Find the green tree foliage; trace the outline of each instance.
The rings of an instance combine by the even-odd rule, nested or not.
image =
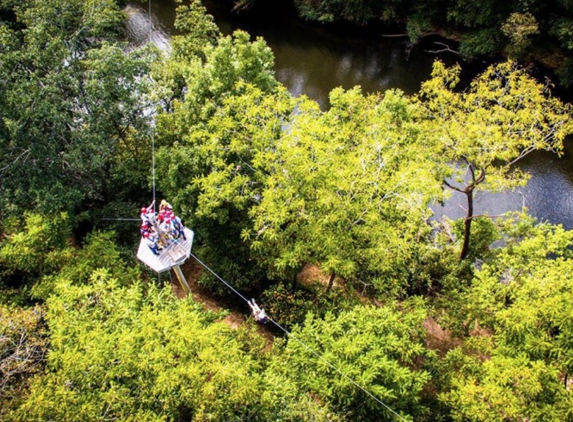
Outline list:
[[[542,85],[529,76],[513,62],[509,61],[488,68],[485,72],[475,78],[468,89],[462,92],[454,90],[459,81],[460,67],[456,66],[448,69],[440,62],[435,63],[431,79],[423,83],[420,93],[422,110],[436,137],[435,152],[450,166],[449,177],[443,181],[449,188],[465,195],[467,200],[467,214],[465,220],[464,239],[460,254],[461,259],[467,257],[473,217],[473,194],[480,190],[498,191],[513,188],[526,182],[527,176],[511,166],[529,153],[536,150],[561,151],[563,140],[573,129],[570,104],[564,104],[558,99],[550,96],[547,86]]]
[[[187,225],[199,228],[197,241],[204,246],[202,254],[208,264],[219,263],[216,268],[224,277],[238,286],[251,284],[262,277],[249,261],[248,245],[241,243],[240,234],[247,221],[247,204],[253,200],[257,177],[249,167],[254,152],[271,142],[280,133],[281,117],[291,107],[289,97],[283,87],[279,89],[272,70],[274,59],[271,51],[261,39],[251,42],[247,33],[238,30],[233,36],[213,38],[214,33],[209,25],[202,33],[192,32],[175,39],[173,59],[163,64],[168,80],[158,78],[159,89],[169,93],[165,98],[167,112],[158,116],[158,142],[162,145],[157,154],[158,175],[162,182],[160,189],[179,207]],[[198,40],[203,40],[201,53],[180,58],[189,52],[189,45],[198,45]],[[191,19],[186,15],[180,19]]]
[[[124,288],[104,269],[93,271],[88,285],[71,284],[65,277],[60,277],[56,293],[47,300],[46,320],[51,333],[46,372],[32,379],[30,393],[20,408],[11,415],[13,419],[30,421],[43,420],[93,421],[108,418],[123,420],[256,420],[310,420],[327,421],[331,415],[328,409],[303,397],[299,402],[300,395],[289,380],[277,375],[263,379],[264,362],[256,356],[263,356],[264,340],[241,330],[233,331],[223,323],[213,323],[215,315],[202,311],[201,306],[190,299],[177,300],[169,290],[135,283]]]
[[[73,246],[71,237],[72,219],[65,213],[53,216],[45,216],[26,212],[23,221],[12,217],[4,223],[4,240],[0,243],[0,281],[9,286],[21,287],[26,286],[31,288],[29,294],[36,299],[45,299],[52,293],[54,281],[63,275],[77,283],[86,283],[94,270],[107,267],[112,275],[122,283],[127,284],[141,276],[139,268],[125,262],[115,241],[115,232],[93,232],[87,235],[82,247]]]
[[[206,45],[216,45],[218,39],[221,35],[220,31],[216,25],[212,16],[206,13],[206,8],[202,6],[201,2],[197,0],[192,0],[189,4],[177,6],[176,13],[175,28],[183,34],[175,36],[171,39],[172,53],[175,60],[170,64],[183,63],[187,63],[188,60],[196,56],[206,58],[204,52]],[[181,4],[181,0],[176,1]]]
[[[260,198],[262,181],[273,141],[280,136],[284,116],[289,114],[294,105],[284,87],[269,95],[257,88],[240,82],[235,88],[237,93],[225,100],[213,117],[171,148],[164,148],[158,152],[158,173],[167,175],[161,188],[177,203],[190,226],[198,228],[198,240],[202,245],[202,256],[226,279],[238,286],[250,286],[264,275],[257,272],[256,262],[251,260],[250,245],[240,240],[241,231],[251,227],[248,211]]]
[[[164,96],[163,101],[168,112],[158,116],[158,134],[159,142],[167,146],[183,141],[200,125],[208,121],[225,99],[237,94],[238,82],[250,83],[266,92],[272,91],[277,85],[272,68],[274,64],[274,58],[271,50],[262,39],[251,42],[247,33],[243,31],[237,31],[231,36],[214,38],[217,34],[210,25],[201,32],[197,32],[204,27],[198,24],[196,29],[193,24],[195,20],[185,14],[177,19],[185,21],[181,25],[182,29],[195,28],[190,34],[175,37],[172,58],[161,65],[157,70],[158,89]],[[197,52],[199,43],[203,43],[201,50]]]
[[[320,22],[346,21],[358,24],[374,23],[378,21],[406,30],[411,42],[416,43],[425,35],[435,34],[438,29],[447,37],[461,41],[459,52],[465,57],[508,55],[513,58],[526,57],[557,69],[562,85],[570,86],[573,80],[572,66],[573,38],[573,4],[568,0],[513,0],[502,2],[491,0],[472,2],[461,0],[433,0],[415,1],[411,0],[359,1],[327,0],[296,0],[295,4],[301,17]],[[534,35],[537,43],[531,44]]]
[[[146,95],[148,80],[145,76],[151,57],[146,50],[123,51],[116,42],[124,16],[114,1],[96,1],[62,0],[46,2],[34,0],[11,6],[17,22],[3,22],[0,26],[0,78],[2,82],[0,90],[1,117],[0,130],[0,170],[1,174],[0,195],[3,205],[1,218],[25,209],[36,208],[42,212],[71,211],[109,199],[106,195],[113,191],[117,196],[122,190],[120,180],[127,185],[127,191],[133,193],[133,185],[141,186],[145,176],[133,170],[141,169],[142,153],[134,133],[145,128]]]
[[[186,74],[190,62],[194,60],[205,60],[204,48],[208,45],[215,46],[221,34],[211,15],[206,14],[206,10],[199,0],[194,0],[185,5],[179,5],[176,10],[175,28],[184,35],[174,35],[171,39],[171,51],[170,56],[158,62],[152,70],[153,77],[157,83],[154,87],[154,92],[163,110],[172,111],[178,101],[183,100],[187,81]],[[159,125],[169,115],[161,115],[158,120]],[[165,137],[169,131],[173,131],[173,125],[164,132],[160,131]]]
[[[530,37],[539,33],[538,23],[536,21],[534,16],[530,13],[512,13],[507,20],[502,26],[502,31],[506,36],[510,38],[511,42],[508,49],[508,55],[513,58],[517,58],[523,54],[528,48],[532,41]]]
[[[495,355],[482,361],[476,356],[464,357],[461,371],[454,381],[452,390],[440,397],[450,406],[452,420],[460,421],[490,422],[504,420],[521,420],[525,418],[541,421],[567,420],[571,417],[570,408],[566,409],[568,393],[557,383],[557,369],[541,361],[531,360],[524,356],[506,356]]]
[[[499,337],[500,342],[506,345],[507,350],[522,351],[528,353],[532,358],[553,360],[569,373],[573,370],[572,342],[573,328],[568,320],[568,303],[573,293],[573,284],[568,277],[564,277],[573,265],[571,247],[573,243],[573,232],[565,230],[561,227],[548,224],[535,224],[532,219],[522,215],[503,223],[502,230],[505,246],[493,250],[495,256],[476,273],[476,281],[469,294],[467,318],[476,318],[487,328],[500,330]]]
[[[61,259],[57,272],[43,273],[41,278],[33,285],[30,294],[35,299],[45,300],[53,293],[55,285],[59,279],[63,277],[77,284],[87,284],[93,272],[100,269],[105,269],[122,285],[128,285],[143,277],[140,266],[133,264],[134,257],[127,261],[123,256],[116,242],[116,236],[114,232],[99,232],[95,231],[87,235],[83,245],[78,248],[70,248],[59,252]]]
[[[424,305],[419,301],[413,301],[400,310],[394,303],[380,308],[359,306],[350,311],[335,315],[328,313],[324,319],[319,319],[310,314],[302,327],[293,331],[294,338],[290,338],[274,367],[288,374],[298,382],[302,388],[330,402],[351,420],[371,421],[394,420],[396,416],[349,381],[350,378],[405,418],[420,415],[424,408],[420,403],[420,393],[430,377],[428,373],[420,368],[420,362],[432,354],[423,344],[424,330],[421,325],[425,317]],[[288,359],[289,365],[281,365],[279,360]],[[333,369],[327,362],[339,369],[346,377]],[[319,359],[312,351],[320,355]]]
[[[572,417],[571,408],[572,401],[568,386],[572,365],[573,326],[570,321],[570,304],[573,299],[573,284],[567,274],[571,271],[573,232],[545,223],[539,224],[525,215],[516,215],[511,218],[498,222],[502,243],[491,251],[491,255],[477,270],[470,286],[462,292],[455,302],[459,308],[452,321],[458,326],[457,333],[462,326],[467,328],[462,345],[450,351],[442,363],[441,399],[450,406],[453,419],[483,421],[517,418],[525,416],[535,420],[568,420]]]
[[[277,284],[265,290],[260,299],[261,305],[269,315],[272,315],[275,320],[281,322],[281,325],[289,329],[296,324],[302,324],[306,317],[307,313],[311,312],[318,318],[322,318],[329,311],[337,311],[349,309],[356,305],[359,301],[351,297],[341,289],[336,289],[325,291],[324,286],[318,283],[307,285],[309,284],[297,285],[296,290],[283,284]]]
[[[3,239],[0,243],[0,280],[10,278],[17,278],[20,284],[25,281],[35,280],[39,276],[51,273],[59,269],[67,259],[67,249],[72,226],[70,217],[66,213],[50,216],[43,216],[38,214],[26,213],[22,219],[12,218],[5,221],[3,225],[2,234]]]
[[[253,233],[245,233],[245,237],[252,240],[254,249],[278,271],[299,271],[306,262],[318,265],[324,272],[355,280],[361,277],[369,277],[378,289],[399,292],[405,283],[404,270],[416,252],[417,242],[428,233],[429,202],[440,195],[439,183],[433,176],[431,166],[424,167],[413,164],[425,153],[418,126],[413,119],[414,107],[400,92],[388,91],[384,97],[363,96],[357,88],[349,91],[337,89],[331,93],[331,109],[323,114],[314,102],[300,101],[287,129],[276,146],[275,156],[267,160],[268,172],[261,200],[250,212],[254,222]]]
[[[502,36],[497,29],[493,28],[473,30],[464,33],[461,37],[461,44],[459,48],[460,54],[467,59],[476,56],[493,56],[502,48]]]
[[[297,0],[295,3],[301,15],[307,19],[323,22],[330,22],[341,19],[347,20],[357,23],[365,23],[376,17],[376,12],[381,9],[385,9],[388,16],[396,16],[396,12],[392,8],[392,1],[385,2],[384,6],[391,6],[386,8],[374,1],[343,1],[339,0],[325,1],[319,1]]]

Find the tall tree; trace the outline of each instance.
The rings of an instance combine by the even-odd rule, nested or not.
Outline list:
[[[239,286],[247,286],[263,277],[249,259],[248,245],[241,241],[240,234],[249,220],[246,210],[256,196],[258,175],[252,172],[252,161],[255,154],[272,143],[280,131],[281,117],[290,106],[289,96],[284,89],[278,87],[273,70],[274,58],[271,50],[261,38],[251,41],[249,35],[242,31],[237,31],[231,36],[221,37],[198,1],[185,8],[179,9],[178,24],[186,33],[175,38],[173,55],[157,69],[158,90],[166,111],[158,116],[157,138],[160,145],[157,154],[159,189],[176,203],[187,225],[198,227],[197,242],[204,247],[201,255],[227,279]]]
[[[306,262],[318,265],[326,273],[352,279],[369,278],[379,291],[400,293],[405,286],[408,263],[415,254],[420,240],[428,233],[429,202],[441,194],[440,184],[433,175],[432,163],[420,160],[426,154],[415,118],[415,108],[400,91],[389,91],[382,97],[375,95],[363,96],[358,87],[348,91],[336,89],[330,95],[331,109],[323,114],[313,102],[302,100],[276,147],[274,157],[270,155],[268,175],[265,179],[261,201],[250,210],[254,222],[253,233],[247,233],[255,248],[280,271],[287,269],[299,271]]]
[[[12,8],[18,23],[0,25],[0,36],[3,42],[0,47],[0,105],[1,109],[0,136],[0,196],[3,204],[1,217],[26,209],[37,208],[42,211],[53,212],[63,210],[74,211],[111,199],[106,195],[113,189],[109,184],[120,179],[115,172],[126,160],[132,164],[142,160],[141,153],[135,133],[146,128],[145,97],[149,80],[145,77],[151,57],[147,50],[124,51],[117,42],[124,16],[113,0],[97,1],[60,0],[47,2],[32,0]],[[144,181],[136,163],[130,167],[133,184],[140,184]]]
[[[454,89],[459,82],[460,70],[458,65],[448,68],[438,60],[434,65],[431,79],[423,83],[419,96],[424,116],[429,124],[435,140],[436,158],[449,165],[449,177],[444,179],[444,184],[449,188],[466,196],[467,206],[464,228],[463,244],[460,253],[460,260],[468,255],[472,221],[474,217],[473,202],[475,192],[480,190],[499,191],[525,184],[527,175],[515,168],[514,164],[533,151],[540,150],[560,152],[566,135],[573,132],[572,107],[551,96],[548,83],[540,84],[511,61],[492,66],[473,80],[467,89],[460,91]]]

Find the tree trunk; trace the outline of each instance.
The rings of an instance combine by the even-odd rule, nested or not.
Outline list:
[[[463,245],[460,254],[460,260],[465,259],[468,253],[469,249],[469,245],[471,233],[471,227],[473,215],[473,188],[465,190],[465,192],[467,199],[467,214],[464,223],[464,236]]]
[[[473,216],[473,192],[474,188],[485,180],[485,172],[482,168],[478,177],[476,178],[474,165],[465,159],[468,164],[466,174],[469,172],[471,180],[463,189],[454,185],[449,183],[448,181],[444,179],[444,184],[451,189],[466,195],[467,201],[467,212],[464,224],[464,236],[463,245],[461,250],[459,259],[462,260],[467,257],[469,250],[469,245],[471,233],[471,227]]]
[[[333,270],[330,275],[329,281],[327,287],[326,292],[329,292],[333,286],[333,284],[336,274]]]

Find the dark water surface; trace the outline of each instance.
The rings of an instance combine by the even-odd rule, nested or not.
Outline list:
[[[258,1],[267,8],[248,12],[231,13],[227,2],[212,0],[204,0],[203,4],[214,17],[222,32],[228,34],[237,29],[245,30],[255,37],[263,37],[275,54],[275,68],[277,79],[295,95],[305,94],[319,103],[324,110],[328,105],[328,94],[333,88],[341,86],[347,89],[359,84],[365,92],[383,91],[390,88],[398,88],[409,94],[417,92],[422,81],[428,78],[436,55],[425,51],[439,48],[431,44],[415,47],[408,52],[408,45],[403,38],[383,38],[353,27],[327,27],[298,21],[291,10],[278,0]],[[474,206],[476,214],[487,213],[497,215],[510,210],[519,210],[523,206],[528,207],[530,213],[539,219],[562,224],[569,229],[573,229],[573,143],[569,141],[561,158],[549,153],[533,153],[520,163],[521,168],[529,172],[532,176],[526,187],[504,194],[477,193]],[[171,0],[155,0],[152,4],[153,29],[151,39],[162,47],[168,48],[169,35],[175,33],[173,26],[176,4]],[[128,6],[130,16],[129,29],[133,40],[146,41],[149,37],[149,23],[147,12],[136,4]],[[456,192],[444,207],[434,207],[436,216],[447,215],[453,218],[465,215],[463,208],[465,196]],[[476,63],[465,67],[465,77],[470,78],[482,69],[484,64]],[[447,63],[453,63],[456,57],[450,54],[438,56]]]

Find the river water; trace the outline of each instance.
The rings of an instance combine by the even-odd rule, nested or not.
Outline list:
[[[352,27],[342,28],[332,28],[301,22],[288,7],[276,6],[282,2],[275,0],[258,2],[268,7],[254,12],[232,13],[228,10],[228,3],[214,0],[202,1],[224,34],[228,34],[237,29],[243,29],[255,37],[262,36],[274,53],[276,78],[294,95],[305,94],[319,103],[324,110],[328,104],[328,94],[333,88],[341,86],[347,89],[359,84],[365,92],[381,92],[390,88],[398,88],[409,94],[417,92],[422,81],[428,78],[436,55],[426,51],[439,48],[434,45],[417,46],[408,51],[409,47],[403,38],[381,38]],[[563,224],[566,229],[573,229],[573,142],[569,141],[561,158],[549,153],[536,153],[530,155],[520,163],[520,168],[532,175],[526,187],[510,192],[495,194],[485,192],[476,194],[474,206],[476,214],[498,215],[511,210],[519,210],[525,205],[531,214],[540,220]],[[168,48],[169,37],[176,32],[173,26],[176,4],[171,0],[157,0],[152,3],[151,40],[163,48]],[[148,41],[150,24],[147,12],[139,4],[128,5],[128,30],[135,43]],[[464,217],[465,195],[455,192],[444,207],[434,206],[436,218],[446,215],[452,218]],[[464,67],[465,78],[471,78],[484,66],[480,62]],[[453,54],[438,56],[449,65],[457,59]]]

